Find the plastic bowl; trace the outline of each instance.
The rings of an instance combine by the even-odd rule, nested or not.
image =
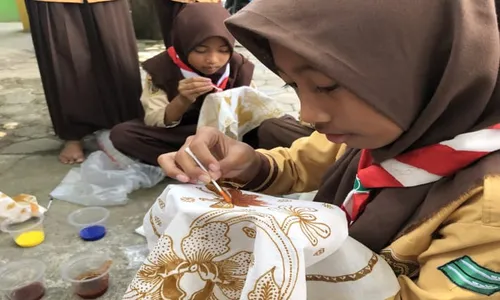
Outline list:
[[[0,292],[6,299],[13,300],[41,300],[45,293],[44,277],[46,266],[43,262],[33,259],[26,259],[24,260],[16,261],[8,263],[0,268]]]
[[[38,217],[33,217],[26,221],[21,223],[10,223],[9,220],[5,220],[1,225],[1,229],[2,231],[10,234],[16,244],[21,247],[26,248],[33,247],[38,245],[42,243],[45,239],[45,235],[43,227],[44,216],[42,215]]]
[[[104,253],[95,253],[89,254],[81,253],[73,256],[61,265],[61,275],[63,279],[71,284],[75,294],[84,299],[95,299],[105,294],[108,289],[109,283],[109,272],[111,265],[111,260],[108,254]]]
[[[109,210],[105,208],[101,207],[87,207],[75,211],[71,213],[68,217],[68,222],[77,229],[81,238],[88,241],[93,241],[101,239],[105,235],[106,231],[105,224],[110,214]]]

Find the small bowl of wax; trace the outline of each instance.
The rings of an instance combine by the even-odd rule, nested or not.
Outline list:
[[[44,216],[42,215],[38,217],[33,217],[24,222],[20,223],[12,223],[8,220],[5,220],[1,225],[1,229],[2,231],[10,234],[14,241],[17,245],[24,248],[28,248],[37,246],[42,243],[45,239],[45,235],[43,226]]]

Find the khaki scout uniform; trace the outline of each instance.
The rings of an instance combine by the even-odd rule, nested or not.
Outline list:
[[[379,253],[393,269],[399,280],[402,290],[391,300],[451,300],[500,299],[500,175],[484,178],[483,183],[447,206],[412,231],[395,240]],[[271,170],[265,182],[255,189],[266,194],[279,195],[312,191],[318,189],[323,175],[328,167],[345,152],[346,146],[333,144],[326,139],[324,135],[314,132],[310,137],[297,140],[290,148],[278,148],[271,150],[258,150],[271,161]]]

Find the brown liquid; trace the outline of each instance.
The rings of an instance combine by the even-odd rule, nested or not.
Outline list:
[[[95,299],[103,295],[107,292],[109,284],[109,273],[100,278],[93,281],[78,283],[75,288],[75,293],[79,296],[84,299]],[[78,280],[86,280],[98,277],[103,275],[95,272],[89,272],[82,274],[78,277]]]
[[[45,293],[45,289],[42,283],[36,282],[29,285],[20,288],[12,292],[10,296],[10,299],[15,300],[41,300]]]

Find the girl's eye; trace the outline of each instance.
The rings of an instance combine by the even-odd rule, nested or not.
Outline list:
[[[206,49],[204,48],[196,48],[193,50],[197,53],[203,54],[206,53]]]
[[[218,50],[222,53],[229,53],[230,51],[230,49],[228,48],[222,48]]]
[[[335,91],[339,86],[338,84],[334,84],[334,85],[323,87],[316,87],[317,92],[322,93],[329,93]]]

